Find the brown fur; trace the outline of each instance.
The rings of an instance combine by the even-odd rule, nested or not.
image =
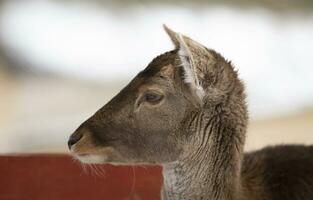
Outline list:
[[[163,164],[164,184],[162,191],[162,199],[252,200],[268,200],[299,199],[306,200],[313,199],[313,147],[291,146],[272,147],[244,155],[243,150],[248,117],[245,99],[244,87],[231,63],[227,61],[219,54],[186,37],[165,28],[175,46],[175,50],[163,54],[154,59],[147,68],[138,74],[126,87],[101,109],[79,127],[70,139],[69,146],[73,154],[79,159],[86,162],[125,164]]]

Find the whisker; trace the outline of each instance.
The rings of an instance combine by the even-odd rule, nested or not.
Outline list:
[[[96,180],[97,177],[99,177],[98,171],[96,169],[94,165],[95,164],[91,164],[89,165],[93,176]]]
[[[93,167],[95,171],[97,176],[100,177],[101,177],[101,172],[100,172],[98,167],[97,164],[94,164]]]
[[[101,177],[105,177],[106,175],[105,169],[100,165],[95,165],[95,166],[97,169]]]
[[[135,169],[134,165],[131,165],[132,170],[133,174],[133,178],[132,185],[129,195],[130,199],[131,199],[135,191],[135,186],[136,180]]]
[[[77,158],[73,156],[72,158],[71,156],[73,163],[74,161],[77,165],[78,163],[78,165],[81,169],[80,175],[81,177],[84,172],[86,174],[87,173],[85,164],[84,164],[77,159]]]

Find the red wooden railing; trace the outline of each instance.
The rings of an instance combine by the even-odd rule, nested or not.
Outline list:
[[[0,200],[93,200],[152,200],[160,199],[160,189],[162,181],[161,171],[161,167],[155,166],[140,167],[140,166],[133,167],[123,166],[99,165],[95,166],[93,170],[89,167],[84,170],[81,164],[75,161],[68,155],[6,155],[0,157]]]

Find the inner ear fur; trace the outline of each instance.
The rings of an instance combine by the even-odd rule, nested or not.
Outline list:
[[[181,64],[184,70],[184,81],[189,84],[194,91],[200,100],[202,100],[204,95],[204,90],[201,84],[202,80],[200,80],[204,78],[204,73],[205,69],[200,69],[203,67],[200,62],[203,56],[208,53],[205,47],[193,40],[181,34],[175,32],[170,29],[164,25],[165,30],[169,36],[178,52]]]

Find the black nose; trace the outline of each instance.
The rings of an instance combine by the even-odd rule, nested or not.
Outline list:
[[[82,138],[83,134],[75,132],[76,133],[73,133],[70,137],[68,141],[68,146],[70,150],[72,145],[73,146],[75,144]]]

